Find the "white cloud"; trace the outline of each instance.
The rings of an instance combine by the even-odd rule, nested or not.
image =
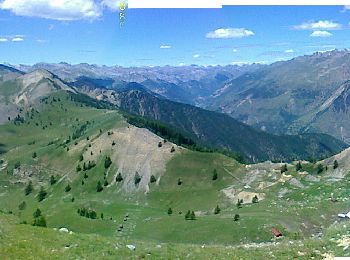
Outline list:
[[[0,38],[0,42],[8,42],[8,39],[6,38]]]
[[[331,33],[327,31],[321,31],[317,30],[319,31],[315,31],[310,34],[310,37],[328,37],[332,36],[332,33]]]
[[[201,56],[199,54],[195,54],[194,56],[193,54],[193,58],[199,58]]]
[[[0,9],[10,11],[19,16],[38,17],[57,20],[68,21],[84,19],[94,19],[102,15],[102,7],[94,2],[94,0],[4,0],[0,5]]]
[[[285,50],[285,53],[294,53],[294,50],[292,49],[287,49],[289,50]]]
[[[249,62],[241,61],[235,61],[230,63],[233,65],[236,65],[241,66],[249,64]]]
[[[238,52],[238,49],[234,49],[232,50],[234,53]]]
[[[160,49],[169,49],[173,47],[170,45],[160,45]]]
[[[48,40],[37,39],[36,42],[42,44],[48,43]]]
[[[12,42],[20,42],[24,41],[24,38],[20,37],[16,37],[12,39]]]
[[[181,62],[180,64],[179,62],[179,66],[185,66],[185,63]]]
[[[300,25],[295,26],[292,28],[299,30],[315,30],[313,31],[320,30],[337,30],[342,29],[342,25],[338,23],[327,20],[318,20],[320,21],[312,22],[307,22]]]
[[[224,39],[235,38],[240,38],[252,36],[254,35],[254,32],[251,31],[244,28],[221,28],[214,31],[210,32],[206,34],[206,38],[220,38]]]

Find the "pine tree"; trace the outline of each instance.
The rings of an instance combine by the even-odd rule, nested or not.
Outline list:
[[[219,206],[217,205],[214,210],[214,214],[219,214],[221,210]]]
[[[214,169],[212,179],[213,181],[218,179],[218,176],[217,171],[218,170]]]
[[[32,156],[32,158],[37,158],[37,153],[35,151]]]
[[[194,211],[192,211],[190,215],[190,219],[193,220],[197,219],[196,218]]]
[[[150,180],[151,183],[153,183],[157,181],[156,177],[153,175],[151,175]]]
[[[104,186],[108,186],[108,184],[109,184],[107,180],[104,181]]]
[[[104,220],[104,214],[102,212],[100,216],[102,220],[103,218]]]
[[[71,187],[68,183],[67,186],[65,188],[65,192],[69,192],[71,189]]]
[[[178,184],[179,186],[182,185],[182,181],[180,177],[178,180]]]
[[[24,200],[23,202],[19,204],[18,208],[20,209],[18,210],[24,210],[26,207],[26,203]]]
[[[50,181],[50,185],[54,185],[57,181],[55,177],[52,175],[51,174]]]
[[[79,160],[80,162],[84,160],[84,159],[83,155],[80,155]]]
[[[47,194],[47,193],[43,187],[41,186],[40,190],[38,194],[38,201],[40,202],[44,200]]]
[[[302,170],[302,166],[300,161],[299,161],[296,166],[296,171],[298,171]]]
[[[323,172],[323,168],[324,169],[322,164],[318,164],[317,167],[317,173],[319,174]]]
[[[134,182],[136,186],[140,183],[141,179],[141,177],[138,172],[136,172],[134,178]]]
[[[256,194],[252,199],[252,203],[258,203],[259,200]]]
[[[239,214],[235,214],[234,217],[234,221],[238,221],[240,219],[240,215]]]
[[[26,196],[32,193],[33,192],[33,188],[32,181],[29,181],[29,182],[25,189],[25,194]]]
[[[97,192],[101,192],[103,189],[102,185],[100,181],[98,181],[97,186],[96,188]]]
[[[169,207],[167,212],[169,216],[172,215],[173,211],[172,212],[172,208]]]
[[[38,207],[37,210],[33,213],[33,217],[36,218],[40,216],[41,216],[41,211]]]
[[[283,165],[282,165],[281,169],[281,173],[287,172],[288,170],[287,165],[285,164]]]
[[[191,215],[191,211],[189,209],[185,215],[185,220],[190,220]]]
[[[116,182],[120,182],[123,181],[123,177],[122,177],[121,173],[118,173],[118,174],[116,178]]]
[[[111,166],[112,162],[110,157],[108,156],[106,156],[104,164],[105,169],[107,169]]]
[[[336,159],[333,164],[333,169],[334,169],[338,168],[339,164],[338,166],[338,162]]]
[[[241,208],[242,203],[240,199],[238,199],[236,206],[237,204],[237,208]]]
[[[79,163],[76,168],[76,171],[79,172],[83,169],[81,167]]]

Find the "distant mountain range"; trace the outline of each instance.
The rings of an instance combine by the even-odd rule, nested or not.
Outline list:
[[[67,91],[71,93],[84,93],[96,100],[106,101],[127,112],[141,116],[146,119],[155,120],[172,128],[205,147],[226,149],[232,152],[240,153],[247,161],[254,162],[269,160],[288,160],[327,157],[340,151],[345,148],[346,144],[328,135],[320,134],[309,134],[293,136],[276,136],[253,128],[227,115],[202,109],[194,106],[168,100],[160,95],[154,93],[144,86],[138,83],[125,83],[114,89],[110,89],[104,86],[104,82],[100,80],[84,78],[79,78],[76,82],[68,83],[53,73],[40,69],[24,74],[12,68],[3,66],[1,75],[0,88],[1,103],[4,107],[1,112],[3,117],[2,123],[7,122],[8,117],[12,118],[17,115],[20,109],[28,109],[36,107],[41,98],[55,91]]]
[[[275,134],[295,134],[311,132],[324,132],[350,143],[350,82],[350,52],[346,50],[335,50],[328,52],[320,53],[296,58],[289,61],[278,62],[254,71],[248,72],[224,84],[220,90],[209,99],[206,108],[228,114],[240,121]]]
[[[76,82],[77,85],[86,84],[88,80],[93,81],[96,86],[114,89],[131,82],[136,82],[141,84],[153,92],[171,100],[194,105],[204,106],[207,98],[220,89],[225,82],[241,75],[246,72],[253,71],[264,66],[259,64],[246,65],[242,66],[233,65],[223,66],[211,66],[205,67],[196,65],[175,67],[171,66],[157,67],[135,67],[125,68],[117,66],[103,66],[84,64],[71,65],[67,63],[50,64],[48,63],[39,63],[32,66],[20,65],[14,67],[25,72],[30,72],[39,69],[44,69],[50,71],[64,80],[68,82]]]

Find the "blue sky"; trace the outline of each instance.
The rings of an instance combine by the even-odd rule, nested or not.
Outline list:
[[[41,4],[46,0],[28,0],[28,6],[16,5],[19,0],[0,0],[0,62],[15,64],[31,64],[39,62],[52,62],[85,63],[127,66],[188,65],[192,64],[211,65],[239,64],[257,62],[269,63],[319,51],[350,48],[350,11],[342,6],[295,6],[291,7],[233,6],[216,9],[132,9],[126,10],[126,21],[121,29],[119,23],[119,14],[116,6],[98,3],[88,0],[70,0],[75,6],[61,6],[68,5],[66,0],[60,7],[49,5],[53,0],[47,0],[48,5]],[[82,6],[81,1],[85,4],[91,1],[91,5]]]

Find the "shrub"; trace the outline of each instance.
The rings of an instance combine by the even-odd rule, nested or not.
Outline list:
[[[240,219],[240,215],[239,214],[235,214],[234,217],[234,221],[238,221]]]
[[[45,216],[39,216],[39,217],[34,219],[33,226],[46,227],[47,227],[46,221],[44,217]]]
[[[38,200],[39,202],[43,201],[46,197],[47,193],[43,187],[41,187],[39,192],[38,195]]]
[[[120,182],[123,181],[123,177],[122,177],[121,173],[118,173],[118,174],[116,178],[116,182]]]
[[[338,166],[338,162],[336,159],[333,164],[333,169],[334,169],[338,168],[339,164]]]
[[[14,166],[14,169],[19,169],[21,165],[20,161],[17,161]]]
[[[317,173],[319,174],[323,172],[324,168],[322,164],[318,164],[317,167]]]
[[[37,158],[37,153],[35,151],[32,156],[32,158]]]
[[[79,215],[87,218],[93,219],[97,219],[97,214],[95,210],[84,208],[86,207],[83,207],[79,209],[78,208],[77,212]],[[101,212],[101,218],[103,218],[103,214]]]
[[[104,164],[105,169],[107,169],[111,166],[112,162],[110,157],[108,156],[106,156]]]
[[[157,181],[156,177],[153,175],[151,175],[150,180],[151,183],[153,183]]]
[[[26,207],[26,203],[24,200],[23,202],[19,204],[18,208],[20,209],[18,210],[24,210]]]
[[[258,203],[259,200],[256,194],[252,199],[252,203]]]
[[[282,165],[281,169],[281,173],[287,172],[288,170],[287,165],[285,164],[283,165]]]
[[[169,207],[167,212],[169,216],[172,215],[173,212],[171,208]]]
[[[103,191],[103,189],[102,185],[100,181],[98,181],[96,189],[98,193],[99,192]]]
[[[25,189],[25,194],[26,196],[32,193],[33,192],[33,188],[32,181],[29,181],[29,182]]]
[[[65,188],[65,192],[69,192],[71,189],[71,187],[68,183],[67,186]]]
[[[50,185],[54,185],[57,181],[55,177],[52,175],[51,174],[50,181]]]

